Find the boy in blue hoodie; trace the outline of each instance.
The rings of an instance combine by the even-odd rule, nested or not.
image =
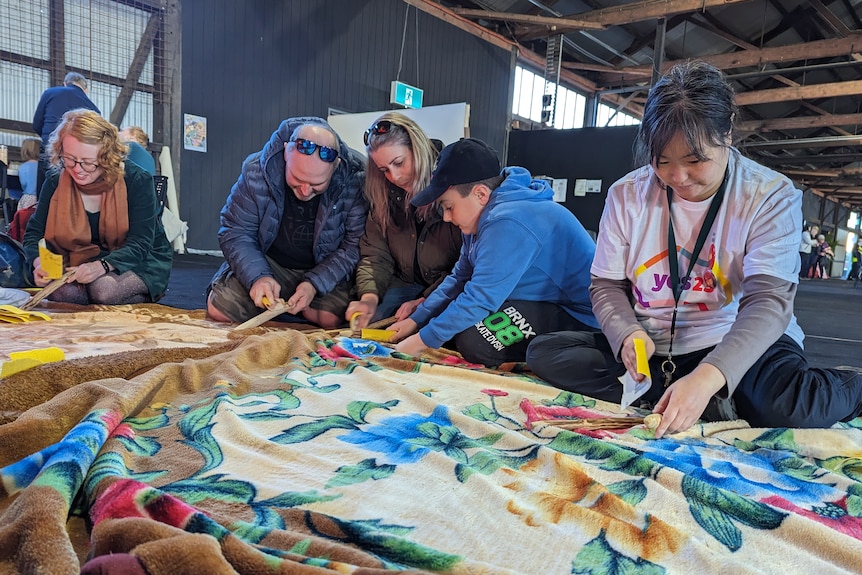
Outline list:
[[[588,290],[595,243],[575,216],[564,207],[553,201],[553,192],[545,181],[535,180],[525,168],[509,167],[501,171],[496,153],[482,141],[468,138],[449,145],[441,152],[429,186],[413,198],[412,203],[419,206],[437,202],[445,220],[459,227],[464,235],[460,256],[451,273],[409,317],[392,325],[397,350],[416,357],[428,348],[436,348],[451,340],[466,360],[495,367],[505,362],[524,361],[527,346],[535,335],[554,331],[575,329],[598,331],[598,323],[592,312]]]

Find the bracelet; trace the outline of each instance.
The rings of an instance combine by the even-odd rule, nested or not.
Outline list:
[[[99,260],[101,264],[104,269],[106,275],[107,274],[111,272],[110,268],[107,262],[103,259],[101,260]]]

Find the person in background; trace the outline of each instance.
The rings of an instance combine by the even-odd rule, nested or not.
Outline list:
[[[851,268],[847,279],[857,280],[862,279],[859,272],[862,271],[862,239],[859,239],[852,249],[851,254]]]
[[[395,315],[397,320],[406,319],[439,284],[457,261],[461,245],[461,232],[455,225],[445,222],[433,205],[418,207],[411,205],[411,199],[429,184],[438,149],[413,120],[397,112],[388,112],[376,120],[366,132],[364,138],[368,160],[366,170],[365,193],[371,206],[360,248],[361,257],[356,273],[356,291],[359,299],[351,302],[347,308],[346,320],[358,312],[357,327],[362,328],[373,322]]]
[[[322,118],[306,117],[285,119],[261,150],[248,156],[221,212],[220,245],[226,260],[214,277],[208,289],[207,315],[215,321],[244,322],[271,306],[284,295],[290,313],[325,328],[333,328],[342,324],[353,284],[353,274],[359,259],[359,243],[366,223],[367,203],[363,194],[364,158],[345,144]]]
[[[152,154],[148,151],[149,137],[143,129],[137,126],[130,126],[122,129],[119,133],[121,140],[129,146],[129,152],[127,156],[127,160],[133,162],[150,174],[156,176],[156,165]]]
[[[523,167],[509,167],[501,171],[499,159],[493,149],[480,140],[467,138],[447,146],[441,153],[429,185],[411,200],[415,206],[424,206],[436,202],[442,210],[444,221],[454,223],[463,233],[460,256],[452,271],[409,317],[390,326],[397,351],[416,356],[428,348],[437,348],[453,338],[457,349],[467,361],[498,367],[501,363],[524,361],[527,344],[538,334],[567,329],[599,329],[589,303],[589,267],[596,249],[593,240],[575,216],[563,206],[553,201],[553,192],[545,180],[535,180]]]
[[[800,255],[800,279],[809,279],[811,257],[812,249],[816,249],[817,245],[815,238],[816,234],[819,229],[817,226],[805,226],[802,231],[799,251]]]
[[[33,138],[28,138],[23,141],[21,147],[21,158],[22,162],[18,168],[18,176],[21,186],[21,193],[18,197],[12,196],[10,191],[10,197],[16,200],[20,200],[23,195],[31,195],[35,198],[38,194],[37,185],[38,162],[40,153],[40,140]]]
[[[56,169],[50,171],[37,207],[27,226],[23,242],[26,257],[36,286],[44,287],[52,281],[40,264],[39,241],[45,239],[48,249],[63,256],[74,275],[50,296],[51,300],[82,304],[124,304],[157,301],[166,290],[171,269],[173,253],[159,218],[152,177],[131,162],[123,162],[127,147],[119,140],[116,128],[94,111],[81,109],[66,112],[49,141],[50,161]]]
[[[602,218],[592,270],[591,300],[603,334],[564,333],[537,337],[528,351],[528,366],[551,385],[618,404],[623,390],[618,378],[627,371],[636,381],[644,380],[637,370],[635,339],[642,340],[650,361],[652,384],[642,399],[663,417],[655,436],[687,429],[703,416],[712,419],[744,418],[754,427],[825,427],[862,415],[862,372],[810,368],[802,348],[803,334],[792,311],[798,281],[802,194],[787,177],[746,158],[731,146],[732,124],[736,111],[734,91],[717,68],[697,61],[676,65],[651,88],[637,138],[638,155],[647,165],[626,175],[611,186]]]
[[[87,94],[88,88],[87,82],[83,75],[75,72],[68,72],[64,78],[63,85],[49,88],[42,93],[34,115],[32,126],[35,132],[40,135],[42,144],[38,166],[36,188],[38,197],[41,191],[49,165],[49,140],[53,132],[66,112],[75,109],[88,109],[100,114],[100,110],[90,99]]]
[[[832,261],[834,257],[833,251],[824,234],[818,234],[816,238],[817,246],[814,250],[816,254],[814,277],[821,279],[828,279]]]
[[[17,241],[22,242],[28,221],[35,212],[37,204],[37,200],[35,194],[23,194],[18,202],[17,207],[8,230],[8,235]]]

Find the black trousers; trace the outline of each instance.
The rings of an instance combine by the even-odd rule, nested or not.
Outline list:
[[[755,427],[824,428],[862,415],[862,374],[852,371],[813,368],[809,366],[803,351],[795,341],[783,334],[755,363],[744,375],[732,396],[739,416]],[[623,387],[617,378],[625,373],[625,366],[616,360],[606,338],[601,333],[561,332],[536,337],[527,350],[527,366],[538,376],[556,387],[619,404]],[[641,398],[649,405],[655,404],[665,391],[660,365],[665,358],[657,355],[649,360],[653,387]],[[677,368],[674,378],[678,379],[692,372],[712,348],[674,357]]]
[[[507,300],[499,309],[476,324],[456,335],[453,339],[454,346],[467,361],[493,367],[508,362],[523,362],[526,358],[527,347],[538,335],[565,330],[587,331],[595,329],[582,323],[574,318],[560,306],[549,302],[514,300]]]

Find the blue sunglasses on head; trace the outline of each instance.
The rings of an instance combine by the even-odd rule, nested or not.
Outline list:
[[[300,138],[293,138],[289,141],[295,144],[295,147],[298,152],[304,155],[313,155],[316,149],[321,160],[328,163],[334,162],[337,158],[339,154],[337,149],[321,145],[306,139]]]

